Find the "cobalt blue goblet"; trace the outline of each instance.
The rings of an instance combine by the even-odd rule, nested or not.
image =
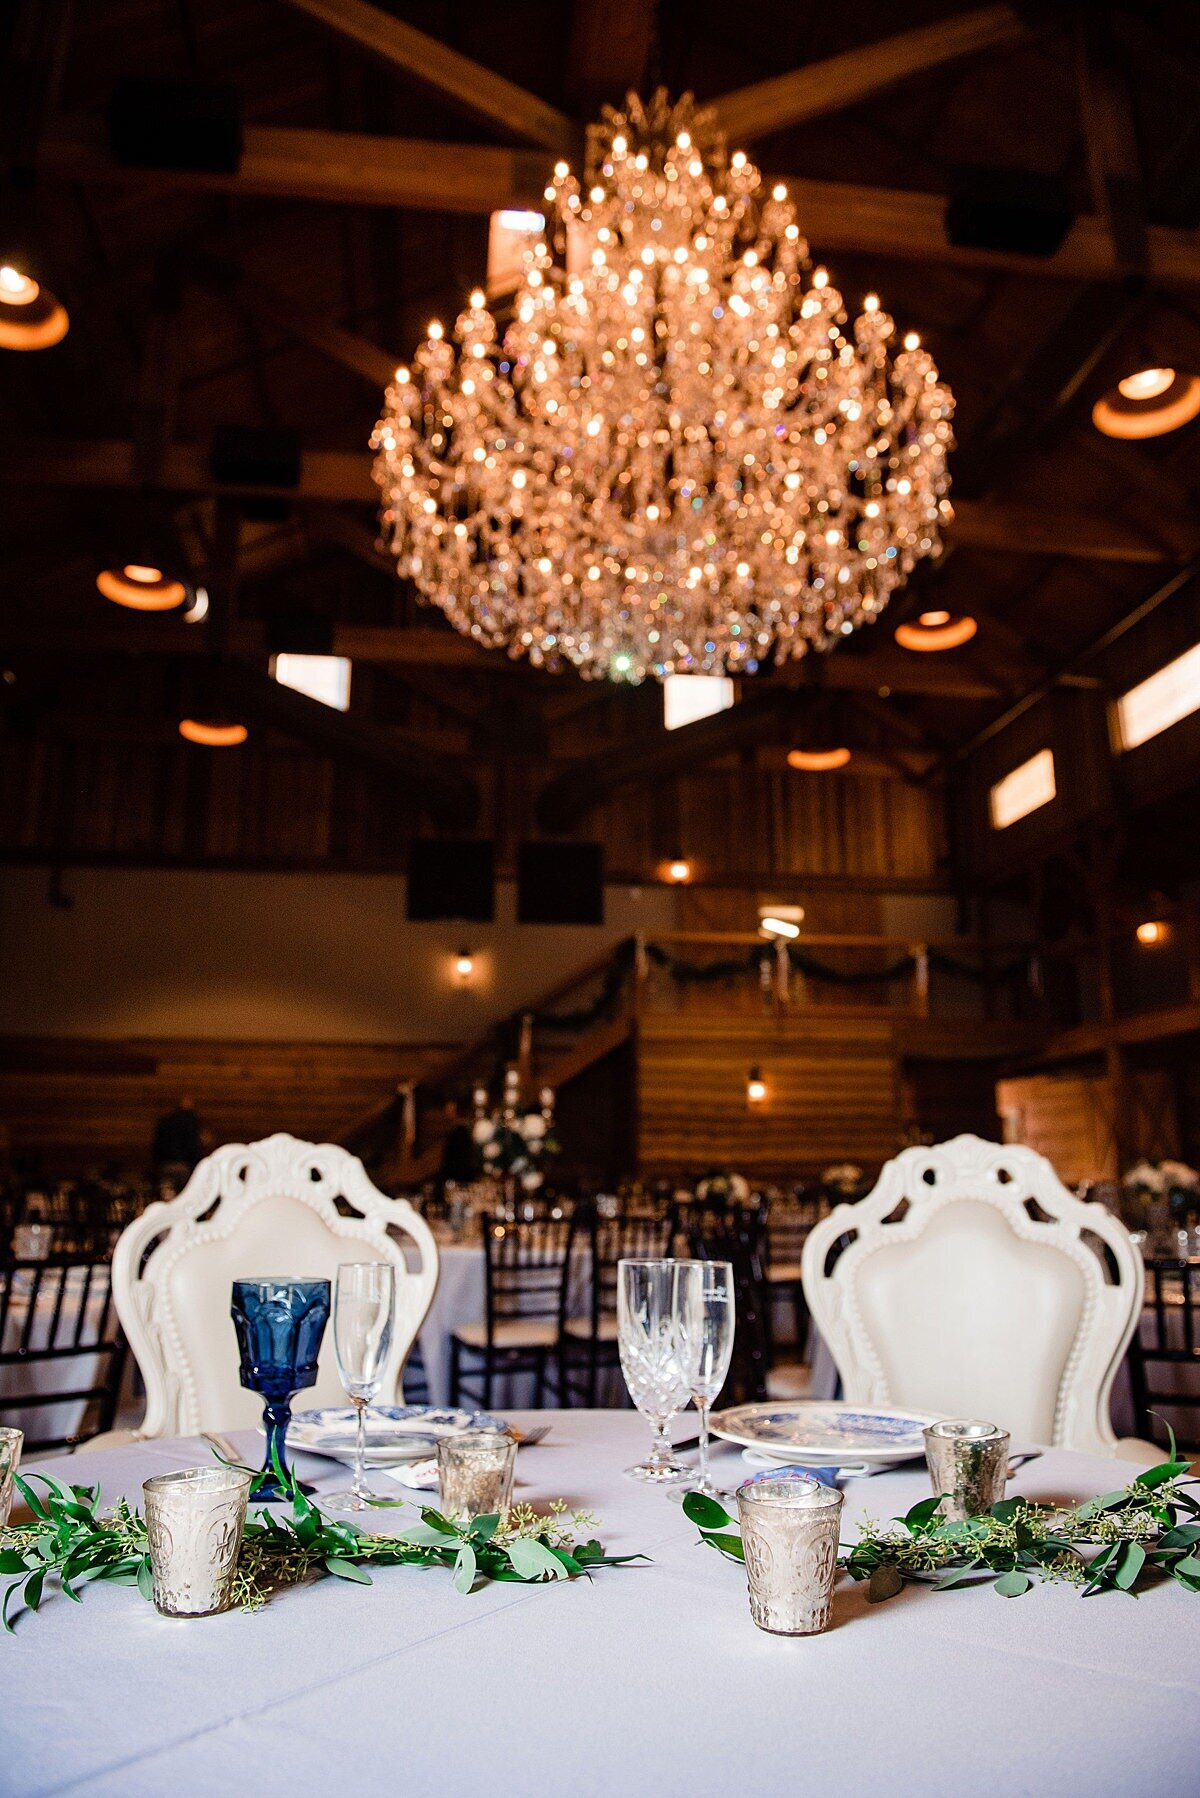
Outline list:
[[[263,1395],[266,1439],[264,1470],[254,1496],[267,1501],[287,1496],[276,1472],[276,1463],[287,1472],[286,1434],[291,1414],[291,1398],[296,1391],[315,1384],[318,1373],[318,1356],[332,1301],[329,1280],[292,1278],[236,1279],[232,1287],[231,1314],[236,1328],[240,1352],[240,1377],[242,1385]]]

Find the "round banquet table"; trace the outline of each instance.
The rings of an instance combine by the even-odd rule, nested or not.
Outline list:
[[[646,1425],[634,1412],[543,1412],[549,1439],[518,1455],[518,1497],[538,1501],[558,1496],[595,1511],[611,1552],[645,1551],[652,1563],[545,1588],[501,1583],[463,1598],[440,1570],[379,1569],[371,1589],[330,1579],[279,1594],[261,1611],[188,1621],[163,1619],[130,1588],[88,1585],[78,1607],[55,1591],[0,1644],[3,1696],[0,1790],[6,1794],[192,1795],[241,1790],[270,1795],[326,1791],[593,1797],[643,1789],[687,1798],[809,1785],[830,1792],[1059,1798],[1192,1791],[1200,1752],[1200,1599],[1174,1586],[1083,1601],[1069,1588],[1038,1587],[1016,1601],[969,1588],[938,1594],[916,1588],[876,1608],[848,1581],[839,1587],[829,1633],[805,1640],[765,1636],[750,1623],[742,1570],[702,1546],[676,1503],[621,1476],[648,1444]],[[56,1474],[137,1499],[146,1476],[210,1460],[204,1444],[188,1438],[75,1456],[48,1463]],[[1126,1483],[1131,1467],[1052,1450],[1020,1471],[1009,1490],[1040,1498],[1077,1499]],[[847,1519],[899,1513],[929,1491],[924,1469],[912,1468],[847,1484]],[[345,1482],[339,1465],[298,1456],[300,1470],[326,1488]],[[713,1463],[730,1482],[744,1472],[737,1450],[722,1447]],[[259,1445],[251,1432],[235,1438],[249,1456]],[[512,1421],[531,1428],[540,1414],[520,1413]],[[404,1490],[376,1472],[377,1489]]]

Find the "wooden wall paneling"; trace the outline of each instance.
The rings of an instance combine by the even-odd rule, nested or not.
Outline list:
[[[846,1159],[875,1168],[901,1145],[901,1110],[889,1022],[864,1016],[759,1018],[730,1014],[642,1018],[638,1076],[640,1165],[645,1172],[726,1167],[752,1175],[798,1176]],[[749,1066],[760,1065],[769,1089],[766,1103],[750,1106],[745,1091]]]
[[[1005,1125],[1006,1140],[1022,1141],[1047,1157],[1065,1182],[1073,1185],[1084,1179],[1115,1180],[1126,1170],[1118,1150],[1113,1083],[1106,1076],[1083,1074],[1040,1074],[1001,1081],[997,1088],[998,1106]],[[1179,1129],[1174,1078],[1170,1071],[1159,1067],[1130,1070],[1129,1125],[1133,1140],[1127,1157],[1156,1160],[1179,1154]]]
[[[0,1039],[0,1126],[6,1126],[11,1153],[42,1156],[46,1175],[72,1174],[114,1162],[132,1171],[148,1166],[154,1122],[186,1096],[191,1098],[213,1143],[255,1139],[281,1129],[311,1140],[335,1140],[392,1097],[397,1083],[429,1072],[458,1047],[454,1044],[389,1044],[231,1041],[39,1039]]]

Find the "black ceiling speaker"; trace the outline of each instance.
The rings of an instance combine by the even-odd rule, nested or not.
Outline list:
[[[142,78],[121,78],[115,85],[108,109],[109,143],[116,161],[126,166],[155,169],[233,174],[239,169],[244,148],[240,96],[234,88],[216,84]]]
[[[267,650],[269,654],[329,655],[333,653],[333,621],[328,614],[293,605],[271,608],[265,616]]]
[[[254,486],[291,489],[298,487],[301,474],[301,451],[298,433],[288,428],[232,426],[219,426],[213,433],[210,455],[210,470],[215,481],[233,486]]]
[[[417,922],[450,921],[490,923],[494,916],[494,845],[486,840],[414,838],[409,845],[407,879],[407,918]]]
[[[517,922],[537,924],[597,925],[604,922],[603,851],[601,844],[565,842],[526,842],[519,845],[518,862]]]
[[[957,172],[945,209],[944,220],[948,239],[954,246],[1047,258],[1060,248],[1075,220],[1075,209],[1066,185],[1056,178],[1013,169],[968,168]]]

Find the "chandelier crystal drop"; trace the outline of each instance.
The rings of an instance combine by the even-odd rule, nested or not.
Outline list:
[[[743,152],[727,157],[724,140],[687,95],[673,107],[662,90],[645,106],[633,95],[589,130],[585,183],[560,162],[546,191],[547,227],[529,250],[508,325],[503,327],[477,291],[456,321],[452,341],[435,321],[409,369],[398,369],[373,439],[385,539],[422,596],[477,642],[555,669],[569,662],[587,676],[634,680],[677,673],[735,673],[830,646],[879,614],[920,558],[937,554],[947,520],[953,397],[915,335],[896,345],[894,321],[871,294],[853,321],[825,269],[813,266],[784,187],[767,188]]]

